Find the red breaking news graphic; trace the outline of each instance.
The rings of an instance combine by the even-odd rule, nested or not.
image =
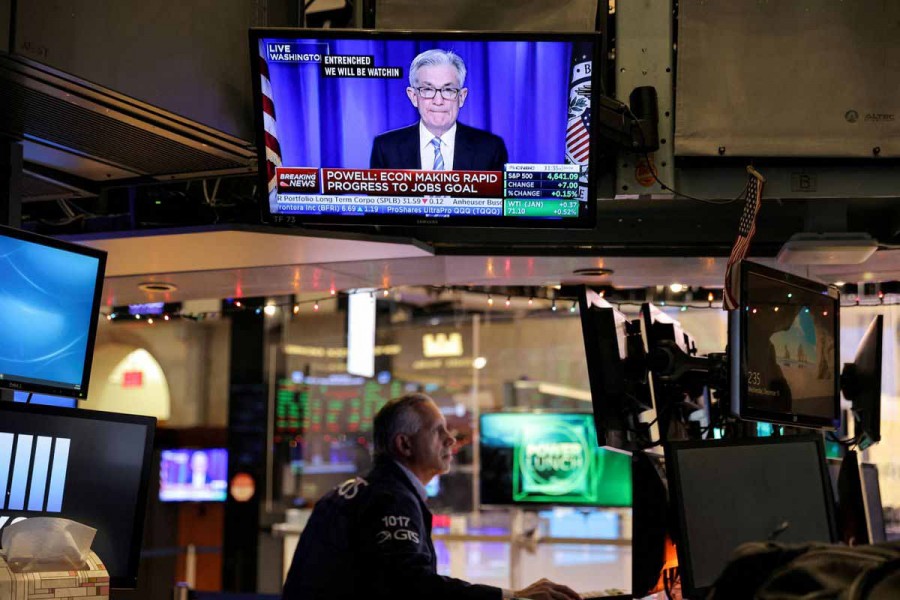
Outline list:
[[[500,198],[503,193],[503,172],[485,171],[431,171],[388,169],[348,169],[322,168],[322,182],[323,194],[371,194],[396,196],[449,195],[456,197],[485,197]]]
[[[278,167],[276,170],[278,189],[278,193],[319,193],[319,177],[317,168],[306,168]]]

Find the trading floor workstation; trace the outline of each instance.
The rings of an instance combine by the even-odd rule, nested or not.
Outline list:
[[[526,555],[552,544],[600,547],[632,572],[622,585],[609,585],[597,568],[588,587],[628,597],[706,597],[730,566],[733,552],[745,542],[868,545],[887,539],[877,467],[860,456],[880,440],[884,317],[873,319],[851,364],[840,364],[840,293],[819,270],[786,265],[788,273],[751,262],[729,260],[725,289],[731,295],[727,347],[699,356],[696,341],[647,290],[665,281],[652,257],[709,256],[708,272],[721,267],[738,215],[708,205],[745,203],[739,226],[748,250],[763,192],[749,156],[771,168],[780,210],[760,256],[770,257],[801,210],[779,200],[817,191],[806,170],[785,171],[806,155],[717,140],[718,130],[701,139],[675,138],[674,47],[679,48],[679,118],[697,128],[724,120],[687,93],[698,86],[693,65],[690,2],[673,23],[672,10],[656,10],[657,39],[642,38],[648,10],[601,1],[623,34],[595,33],[316,29],[245,26],[239,31],[245,67],[247,135],[241,141],[151,105],[120,103],[116,93],[21,57],[1,58],[35,81],[26,91],[89,89],[88,100],[149,136],[172,126],[156,144],[212,153],[197,173],[147,172],[109,187],[61,226],[32,204],[27,226],[57,235],[121,208],[135,230],[193,218],[182,207],[198,198],[196,214],[212,216],[184,236],[239,232],[248,241],[237,259],[223,246],[196,249],[175,267],[172,258],[149,259],[112,282],[103,301],[105,252],[0,226],[0,387],[17,402],[0,402],[0,532],[24,519],[55,515],[97,528],[94,548],[116,589],[142,588],[137,573],[146,553],[145,514],[160,502],[180,516],[223,514],[211,554],[222,555],[214,580],[228,591],[272,591],[280,585],[303,525],[301,515],[331,488],[371,467],[372,416],[387,400],[408,391],[441,391],[440,408],[459,434],[458,468],[428,485],[429,504],[441,512],[434,528],[452,575],[462,543],[485,542],[483,562],[503,563],[501,583],[524,583]],[[107,327],[213,316],[226,324],[220,396],[220,436],[206,444],[186,442],[148,417],[84,410],[99,316]],[[430,327],[456,311],[471,319],[475,339],[481,323],[495,319],[504,299],[521,314],[569,312],[580,323],[590,391],[574,376],[573,404],[531,404],[478,394],[487,354],[457,352],[447,337],[406,363],[377,341],[375,327],[417,315]],[[288,342],[291,319],[320,313],[320,301],[347,311],[334,345],[308,343],[304,330]],[[629,281],[628,270],[639,272],[631,281],[646,292],[636,316],[583,281],[615,275]],[[482,304],[431,315],[409,297],[442,294],[445,288],[485,295]],[[541,388],[524,368],[503,380],[515,392]],[[892,153],[871,134],[855,141],[854,152]],[[203,300],[211,288],[213,308],[190,314],[178,300]],[[361,244],[338,258],[324,256],[348,240]],[[382,241],[404,251],[372,258]],[[485,262],[454,268],[452,258],[482,258]],[[884,164],[860,162],[874,181]],[[119,379],[141,386],[141,373],[123,372]],[[684,212],[657,202],[693,200]],[[849,109],[840,125],[854,126],[861,115]],[[688,151],[675,173],[675,142]],[[803,225],[820,226],[811,202]],[[560,261],[541,272],[543,251]],[[683,23],[686,30],[675,45],[671,29]],[[463,364],[465,376],[437,377]],[[162,279],[187,284],[160,292]],[[139,274],[152,291],[132,289]],[[626,257],[617,275],[608,260]],[[33,131],[12,135],[35,144]],[[723,287],[718,275],[708,305]],[[194,425],[213,411],[204,404]],[[890,250],[870,238],[862,246]],[[410,286],[405,306],[396,291]],[[296,239],[300,250],[273,238]],[[231,259],[205,261],[219,251]],[[481,529],[465,531],[469,516]],[[185,559],[184,580],[195,575]]]
[[[637,598],[662,587],[668,594],[679,582],[685,598],[705,598],[741,543],[754,542],[867,544],[886,540],[876,466],[859,462],[857,451],[880,441],[880,412],[883,318],[877,315],[862,340],[854,361],[839,368],[839,295],[834,288],[746,261],[739,265],[739,306],[729,314],[729,346],[724,353],[698,357],[689,336],[651,305],[643,305],[640,319],[630,321],[587,287],[582,298],[582,319],[600,444],[634,452],[634,593]],[[677,568],[667,561],[666,547],[671,541],[677,550]],[[841,413],[840,393],[852,402],[852,410]],[[842,457],[826,459],[826,443]],[[839,438],[851,429],[852,438]]]

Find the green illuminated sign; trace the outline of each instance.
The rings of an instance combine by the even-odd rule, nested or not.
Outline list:
[[[632,499],[630,456],[598,447],[592,414],[519,414],[507,413],[483,415],[481,432],[483,443],[492,448],[510,448],[512,452],[512,502],[616,506],[630,506]]]

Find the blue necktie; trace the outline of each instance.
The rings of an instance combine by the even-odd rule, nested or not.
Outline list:
[[[444,160],[440,150],[441,140],[436,137],[430,141],[434,148],[434,153],[435,153],[433,166],[432,170],[444,170]]]

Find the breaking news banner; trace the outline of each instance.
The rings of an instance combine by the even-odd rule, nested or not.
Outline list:
[[[295,168],[278,168],[279,193],[367,194],[398,196],[421,196],[427,194],[438,194],[465,197],[500,197],[503,192],[503,174],[498,172],[478,171],[430,171],[389,169]]]

